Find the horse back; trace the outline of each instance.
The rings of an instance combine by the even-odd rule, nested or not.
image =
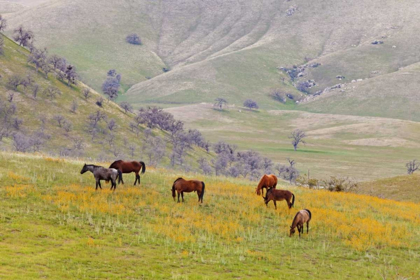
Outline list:
[[[186,192],[201,191],[202,187],[202,182],[197,180],[185,180],[182,178],[177,178],[179,179],[175,180],[174,185],[175,189],[179,191]]]

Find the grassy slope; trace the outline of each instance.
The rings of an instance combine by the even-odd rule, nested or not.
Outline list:
[[[353,194],[342,194],[296,188],[290,190],[296,194],[295,208],[288,212],[285,202],[279,203],[277,212],[272,206],[266,209],[261,198],[255,195],[254,186],[244,181],[198,176],[207,183],[203,206],[197,205],[195,194],[187,194],[185,203],[175,204],[170,196],[170,184],[178,175],[165,170],[149,170],[143,177],[141,187],[119,186],[114,194],[106,190],[94,192],[92,174],[80,175],[81,162],[47,158],[28,155],[0,153],[0,195],[2,202],[0,209],[0,276],[8,279],[39,278],[117,279],[122,278],[165,279],[207,279],[260,278],[299,277],[303,279],[357,279],[418,278],[419,249],[417,245],[420,241],[418,216],[419,204],[397,202]],[[286,237],[296,209],[310,208],[313,214],[309,234],[302,237]]]
[[[311,178],[321,178],[333,175],[344,176],[349,176],[357,180],[366,180],[400,175],[406,173],[405,164],[417,153],[419,146],[420,125],[415,122],[391,119],[323,114],[316,114],[293,111],[249,111],[239,107],[221,111],[213,110],[211,104],[201,104],[167,109],[178,118],[186,122],[189,127],[200,128],[204,135],[214,142],[221,140],[237,144],[240,149],[255,149],[277,162],[286,163],[288,157],[295,159],[297,163],[296,167],[304,174],[310,169]],[[297,128],[303,129],[307,134],[306,145],[300,145],[299,149],[295,152],[288,137],[292,131]]]
[[[43,151],[48,153],[57,154],[62,147],[72,148],[74,138],[81,138],[85,144],[83,156],[95,158],[99,156],[107,158],[112,158],[116,156],[111,153],[111,146],[107,141],[108,134],[101,134],[93,141],[87,130],[87,119],[90,114],[99,110],[105,113],[109,120],[114,119],[118,125],[115,131],[115,145],[119,153],[118,158],[128,157],[130,153],[124,139],[137,146],[135,157],[142,157],[141,147],[144,140],[143,132],[138,137],[129,128],[129,124],[132,120],[132,114],[127,114],[113,102],[104,101],[102,110],[95,103],[99,96],[97,92],[92,92],[92,96],[86,101],[81,93],[84,84],[70,87],[55,78],[52,73],[47,80],[44,74],[36,72],[34,68],[26,63],[28,51],[20,47],[5,37],[5,55],[0,57],[0,96],[4,101],[9,94],[14,92],[14,101],[17,106],[17,117],[23,120],[22,131],[26,134],[30,134],[40,129],[41,124],[40,117],[45,116],[47,120],[44,131],[52,137],[46,143]],[[40,86],[38,97],[34,99],[29,89],[25,90],[21,85],[15,92],[6,85],[9,77],[14,74],[24,77],[29,73]],[[67,133],[57,123],[53,118],[58,114],[62,115],[73,124],[73,129]],[[62,95],[51,101],[42,92],[48,86],[55,86],[61,90]],[[191,151],[189,158],[194,160],[201,156],[208,156],[200,149]],[[11,139],[5,138],[1,144],[5,149],[12,149]],[[70,111],[71,105],[74,100],[79,105],[75,114]],[[156,130],[154,133],[165,138],[166,136]],[[101,127],[106,130],[106,126],[102,122]],[[169,143],[167,143],[167,150],[171,149]]]
[[[345,75],[347,79],[371,77],[371,71],[378,71],[380,76],[394,72],[399,68],[418,62],[419,45],[415,35],[418,19],[416,15],[420,8],[417,1],[388,1],[385,6],[382,1],[359,1],[355,2],[326,0],[313,2],[298,0],[282,2],[261,1],[231,2],[171,2],[123,1],[117,5],[102,2],[77,0],[71,2],[51,1],[9,16],[9,21],[12,28],[20,24],[30,27],[37,35],[37,42],[65,56],[80,68],[84,81],[98,89],[108,69],[115,68],[123,74],[124,88],[141,81],[130,90],[125,98],[139,105],[145,102],[158,103],[195,103],[212,100],[217,96],[225,96],[231,103],[240,104],[247,98],[256,98],[263,108],[284,108],[272,102],[268,94],[272,88],[281,88],[286,91],[292,91],[290,84],[281,82],[282,75],[275,67],[304,63],[304,57],[321,62],[323,66],[310,70],[303,79],[314,78],[321,89],[337,83],[335,75]],[[402,117],[403,112],[389,112],[393,105],[392,100],[385,98],[379,104],[381,111],[370,105],[354,114]],[[378,84],[370,96],[363,90],[351,98],[360,103],[367,95],[370,103],[377,101],[377,96],[385,87]],[[128,32],[139,32],[145,44],[141,47],[131,46],[122,41]],[[336,102],[334,112],[346,112],[351,102],[347,100],[340,104]],[[305,110],[330,112],[332,105],[323,110],[322,105],[308,105]],[[287,16],[285,11],[292,6],[298,6],[298,11],[292,16]],[[400,96],[409,98],[413,93],[409,88],[398,92]],[[174,69],[166,74],[160,73],[164,63]],[[374,46],[369,43],[376,39],[384,40],[384,45]],[[412,108],[411,102],[405,102],[404,108]],[[146,81],[145,76],[157,77]],[[398,88],[391,84],[393,93]]]
[[[416,172],[412,175],[398,176],[396,177],[383,179],[370,182],[364,182],[358,187],[357,192],[366,194],[375,195],[384,198],[405,201],[410,201],[419,202],[420,200],[419,188],[420,184],[420,177]]]

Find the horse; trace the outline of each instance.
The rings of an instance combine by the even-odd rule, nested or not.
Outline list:
[[[139,171],[142,170],[141,174],[144,174],[146,170],[146,166],[144,162],[140,161],[141,162],[133,161],[127,161],[117,160],[112,163],[109,168],[114,168],[118,170],[122,173],[127,173],[135,172],[136,174],[136,178],[134,182],[134,186],[135,184],[136,186],[137,180],[140,186],[140,178]],[[119,177],[119,183],[125,184],[124,183],[124,182],[121,174]]]
[[[268,206],[269,201],[273,200],[275,207],[277,210],[276,201],[286,200],[289,210],[292,206],[293,207],[295,199],[295,195],[291,192],[287,190],[279,190],[272,188],[273,189],[269,189],[266,194],[266,197],[264,197],[264,201],[267,207]],[[290,200],[292,197],[292,202],[290,202]]]
[[[290,228],[290,232],[289,237],[291,237],[295,232],[295,230],[296,226],[299,232],[299,238],[302,232],[303,235],[304,222],[305,223],[307,224],[307,234],[309,231],[309,223],[311,219],[311,212],[307,209],[303,209],[305,210],[300,210],[295,216],[291,226]]]
[[[275,190],[277,183],[277,177],[274,175],[265,175],[267,174],[263,175],[256,189],[257,196],[261,194],[264,198],[263,191],[264,187],[267,191],[272,188],[274,188]]]
[[[96,186],[95,190],[97,190],[99,185],[100,190],[101,189],[102,189],[100,182],[100,180],[105,180],[107,181],[111,180],[111,190],[115,191],[117,178],[121,176],[121,174],[119,170],[112,168],[103,168],[105,167],[89,164],[90,165],[85,164],[84,165],[80,173],[83,174],[88,171],[92,172],[93,173],[96,180]]]
[[[182,202],[184,202],[184,198],[183,193],[186,192],[193,192],[197,191],[198,198],[198,202],[199,202],[203,203],[203,199],[205,188],[205,183],[201,181],[195,180],[184,180],[184,179],[180,177],[174,181],[172,188],[172,196],[175,202],[175,191],[177,191],[178,197],[178,204],[180,201],[180,194],[182,197]]]

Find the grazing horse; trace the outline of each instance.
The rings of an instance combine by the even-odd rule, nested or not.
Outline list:
[[[136,186],[137,180],[140,186],[140,177],[139,172],[142,168],[142,174],[144,174],[146,170],[146,166],[144,162],[140,161],[140,162],[135,161],[131,161],[131,162],[127,161],[117,160],[112,163],[109,168],[114,168],[118,170],[122,173],[128,173],[135,172],[136,174],[136,178],[134,182],[134,186],[135,184]],[[125,184],[124,183],[122,176],[123,175],[119,176],[119,183]]]
[[[195,180],[184,180],[183,178],[179,178],[174,181],[171,191],[172,189],[172,195],[175,202],[175,191],[177,191],[178,197],[178,204],[180,201],[180,194],[182,197],[182,202],[184,202],[184,198],[183,193],[186,192],[193,192],[197,191],[198,198],[198,202],[203,202],[203,198],[205,189],[205,183],[201,181]]]
[[[89,164],[91,165],[84,164],[84,165],[80,173],[83,174],[88,171],[92,172],[96,180],[96,186],[95,190],[97,190],[99,185],[100,189],[102,189],[100,182],[100,180],[105,180],[107,181],[111,180],[111,190],[115,191],[116,187],[116,183],[117,179],[122,174],[117,169],[111,168],[103,168],[105,167]]]
[[[301,210],[296,214],[292,223],[292,225],[290,228],[290,232],[289,236],[291,237],[295,232],[295,230],[296,226],[299,232],[299,238],[302,232],[303,235],[304,222],[305,223],[307,224],[307,234],[309,230],[309,222],[311,219],[311,212],[307,209],[303,209],[305,210]]]
[[[265,187],[266,191],[267,191],[272,188],[274,188],[275,190],[277,183],[277,177],[274,175],[265,175],[267,174],[263,175],[256,189],[257,196],[261,194],[264,198],[263,190]]]
[[[264,197],[264,201],[267,207],[269,202],[269,201],[273,200],[275,207],[277,210],[276,201],[286,200],[286,201],[288,205],[289,209],[294,205],[295,197],[295,195],[291,192],[287,190],[279,190],[272,188],[273,189],[269,189],[266,194],[266,197]],[[292,201],[290,203],[290,201],[292,197]]]

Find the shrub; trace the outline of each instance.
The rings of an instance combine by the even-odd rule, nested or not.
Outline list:
[[[126,40],[126,42],[131,44],[138,45],[142,45],[142,42],[140,38],[137,34],[134,33],[132,34],[127,35]]]

